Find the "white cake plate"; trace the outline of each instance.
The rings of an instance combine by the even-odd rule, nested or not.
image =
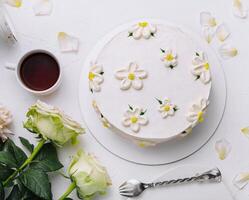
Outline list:
[[[219,183],[202,183],[204,184],[196,183],[190,184],[180,185],[169,187],[163,187],[145,191],[142,195],[138,198],[131,199],[133,200],[166,200],[170,199],[175,200],[214,200],[234,200],[231,193],[223,182]],[[190,177],[196,175],[196,173],[202,173],[207,171],[213,168],[214,166],[209,167],[205,166],[191,165],[184,165],[186,166],[181,166],[171,170],[167,171],[154,181],[163,181],[172,179]]]
[[[96,45],[87,58],[80,77],[79,88],[79,101],[82,114],[87,127],[92,135],[97,141],[100,144],[107,150],[113,154],[123,159],[134,163],[146,165],[158,165],[169,164],[183,159],[191,155],[201,149],[210,139],[216,131],[222,119],[226,104],[226,82],[225,75],[220,62],[215,54],[212,50],[199,36],[185,28],[180,27],[187,33],[192,36],[203,46],[204,50],[208,55],[209,60],[212,62],[212,89],[210,99],[210,105],[204,122],[193,129],[193,133],[184,138],[179,138],[153,147],[145,148],[138,147],[130,141],[116,134],[110,130],[103,127],[98,118],[97,115],[92,107],[92,100],[90,95],[87,76],[89,68],[89,63],[97,57],[98,52],[111,38],[122,30],[131,26],[134,22],[120,26],[108,35]],[[155,22],[168,25],[174,25],[158,20],[154,20]],[[111,102],[116,100],[110,99]]]

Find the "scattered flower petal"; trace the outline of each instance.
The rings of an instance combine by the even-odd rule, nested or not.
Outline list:
[[[39,16],[50,15],[52,11],[53,6],[52,1],[53,0],[35,0],[33,6],[33,10],[35,14],[35,15]]]
[[[217,24],[216,19],[212,16],[210,12],[201,12],[200,15],[200,24],[205,27],[215,27]]]
[[[234,181],[233,179],[233,184],[239,189],[241,190],[242,189],[248,184],[249,180],[249,172],[243,172],[235,176]]]
[[[58,40],[61,52],[77,52],[79,47],[79,42],[78,38],[77,38],[73,36],[71,36],[64,32],[59,32],[58,35]]]
[[[236,48],[229,44],[224,44],[220,47],[219,52],[222,58],[226,59],[237,56],[238,52],[238,50]]]
[[[230,152],[231,150],[231,144],[225,139],[220,139],[222,140],[218,140],[215,145],[215,148],[217,153],[220,160],[225,160]]]
[[[233,0],[233,12],[236,17],[242,18],[246,18],[248,14],[248,10],[241,1],[242,0]]]
[[[4,107],[5,106],[0,105],[0,138],[3,142],[7,140],[8,138],[7,134],[12,134],[12,132],[7,128],[12,121],[12,116],[9,110]]]
[[[209,43],[211,43],[212,40],[215,34],[215,32],[213,28],[207,27],[203,27],[202,30],[202,34],[205,40]]]
[[[218,39],[222,42],[223,42],[229,37],[230,33],[229,29],[228,28],[225,24],[220,24],[222,25],[219,25],[216,31],[216,35]]]
[[[241,131],[245,136],[249,137],[249,127],[244,127],[246,128],[242,128]]]
[[[13,7],[17,7],[18,8],[22,6],[22,0],[4,0],[3,2]]]

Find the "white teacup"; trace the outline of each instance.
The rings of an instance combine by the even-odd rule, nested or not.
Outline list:
[[[50,52],[46,50],[38,49],[34,50],[32,50],[23,55],[19,60],[18,64],[16,64],[6,63],[5,68],[9,70],[14,71],[16,75],[16,78],[19,84],[22,88],[31,93],[37,95],[46,95],[50,94],[56,90],[59,86],[61,82],[62,72],[60,65],[57,58]],[[43,90],[36,90],[32,89],[25,84],[21,77],[20,70],[23,63],[25,59],[34,54],[36,54],[37,53],[41,53],[46,54],[53,58],[54,61],[56,62],[59,69],[59,75],[56,81],[52,86],[47,89]]]

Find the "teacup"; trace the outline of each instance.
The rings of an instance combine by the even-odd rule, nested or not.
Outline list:
[[[62,74],[60,65],[56,57],[49,51],[40,49],[36,49],[28,52],[22,56],[19,60],[18,64],[14,65],[14,64],[7,63],[5,67],[10,70],[14,71],[16,75],[16,78],[19,84],[27,91],[33,94],[40,95],[46,95],[51,93],[55,91],[59,86],[61,82],[61,78]]]

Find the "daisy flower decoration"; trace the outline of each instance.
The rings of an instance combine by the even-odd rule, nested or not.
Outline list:
[[[209,101],[206,99],[203,98],[196,103],[192,105],[187,116],[187,119],[190,123],[192,127],[196,126],[199,122],[200,123],[204,121],[204,116],[206,112],[207,108],[209,104]]]
[[[157,30],[156,26],[149,23],[145,21],[142,22],[140,22],[131,27],[129,31],[128,30],[129,34],[129,37],[132,37],[137,40],[142,39],[140,38],[148,39],[152,36],[153,38]]]
[[[129,105],[129,109],[124,113],[122,124],[126,127],[130,127],[131,130],[136,133],[139,132],[141,126],[144,126],[148,124],[148,120],[145,116],[146,112],[146,110],[139,108],[138,107],[134,108],[133,107]]]
[[[98,116],[98,117],[102,123],[103,127],[108,128],[112,127],[111,126],[111,124],[109,122],[103,115],[100,111],[98,106],[95,100],[94,102],[93,100],[92,105],[93,107]]]
[[[90,66],[90,69],[88,74],[89,84],[89,88],[92,93],[94,92],[98,92],[101,91],[101,84],[103,83],[104,79],[103,74],[104,74],[102,65],[101,65],[96,62],[92,62]]]
[[[165,67],[168,67],[172,69],[177,66],[177,54],[171,49],[165,49],[167,50],[161,49],[162,54],[161,57],[161,61],[164,63]]]
[[[192,63],[193,66],[191,71],[194,76],[196,76],[196,80],[200,79],[200,81],[204,84],[208,84],[211,80],[210,66],[208,61],[204,53],[202,52],[196,52],[193,58]]]
[[[131,88],[131,87],[135,89],[135,90],[139,90],[142,89],[143,85],[143,78],[144,80],[147,76],[147,72],[145,70],[139,69],[139,67],[137,63],[131,62],[128,67],[116,71],[115,76],[118,80],[121,80],[120,87],[120,89],[125,90],[127,90]]]
[[[168,98],[165,98],[163,101],[159,99],[157,99],[158,103],[159,103],[159,107],[158,109],[161,114],[163,118],[167,118],[169,116],[174,116],[175,112],[178,110],[177,106],[170,102],[172,101]]]

